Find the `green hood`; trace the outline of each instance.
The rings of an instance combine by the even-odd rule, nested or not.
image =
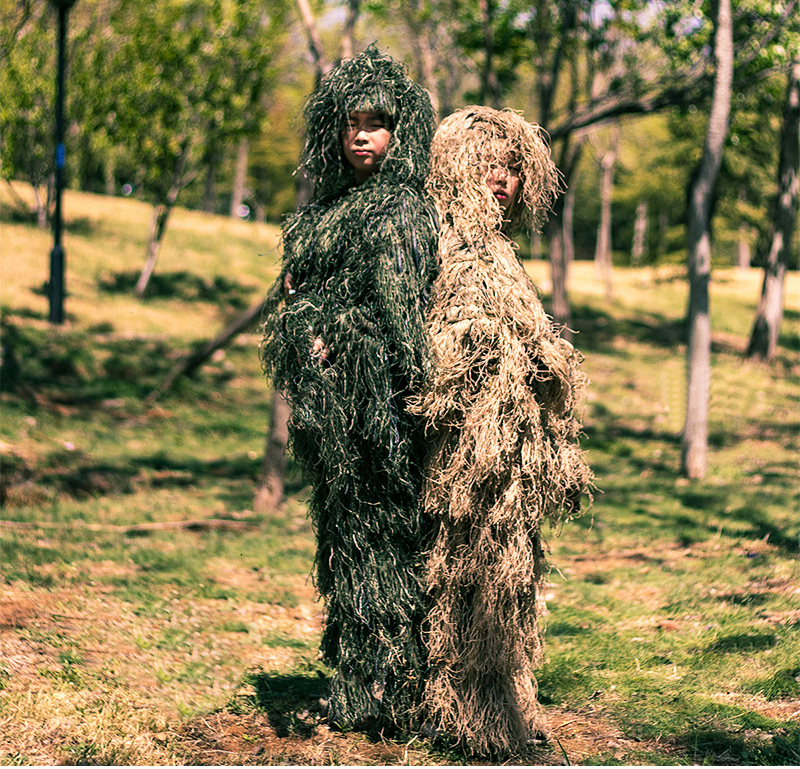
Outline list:
[[[390,116],[393,127],[391,141],[380,170],[380,180],[396,184],[423,185],[429,169],[429,158],[434,119],[430,98],[424,89],[410,80],[403,65],[380,53],[373,44],[355,58],[345,61],[328,75],[319,88],[310,98],[305,108],[306,138],[300,169],[306,173],[315,185],[314,198],[319,199],[338,194],[354,182],[353,170],[344,157],[341,144],[341,132],[351,111],[381,111]]]

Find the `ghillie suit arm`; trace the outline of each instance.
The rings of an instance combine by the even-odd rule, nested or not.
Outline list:
[[[305,167],[316,184],[313,200],[289,220],[284,230],[285,271],[290,272],[296,293],[282,304],[282,278],[274,285],[262,351],[265,367],[291,402],[290,439],[295,457],[313,487],[309,507],[317,535],[317,585],[327,604],[321,650],[334,671],[331,683],[329,721],[343,727],[409,726],[419,705],[427,659],[420,631],[428,610],[421,573],[430,528],[419,504],[424,449],[415,419],[405,409],[406,394],[430,372],[429,338],[425,326],[425,306],[436,270],[437,214],[424,188],[433,118],[427,95],[410,81],[401,67],[371,48],[334,71],[308,103]],[[383,110],[392,118],[392,138],[379,172],[358,186],[341,153],[340,131],[349,111]],[[327,360],[309,352],[317,337],[328,346]]]
[[[510,227],[485,184],[486,158],[514,155],[520,163],[522,205],[511,209],[511,227],[541,215],[559,186],[547,147],[536,130],[514,113],[469,107],[442,122],[434,140],[431,185],[443,225],[440,240],[441,272],[435,284],[429,323],[435,359],[434,373],[421,394],[412,400],[411,411],[424,417],[429,443],[423,507],[440,525],[429,560],[427,578],[433,604],[427,636],[431,668],[425,699],[432,722],[477,753],[518,753],[545,727],[537,702],[532,667],[542,660],[542,637],[539,629],[545,561],[540,527],[545,519],[556,523],[576,513],[581,494],[591,486],[591,474],[577,443],[580,426],[574,410],[585,383],[574,348],[557,334],[502,227]]]

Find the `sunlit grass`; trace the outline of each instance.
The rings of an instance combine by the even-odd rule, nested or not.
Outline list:
[[[152,404],[142,402],[161,369],[143,374],[151,349],[175,356],[220,330],[224,312],[207,301],[147,300],[96,291],[100,272],[127,270],[141,262],[150,207],[136,201],[67,193],[68,323],[64,330],[48,329],[45,298],[29,291],[45,281],[50,237],[33,227],[4,223],[3,308],[11,323],[44,335],[48,349],[84,355],[74,369],[31,386],[3,394],[1,433],[6,504],[0,538],[0,764],[91,763],[120,764],[219,763],[465,763],[468,757],[418,738],[372,744],[364,735],[327,732],[312,705],[325,693],[325,668],[316,660],[321,610],[313,588],[314,537],[305,510],[306,491],[291,467],[286,507],[265,517],[250,510],[269,417],[270,390],[260,371],[256,333],[245,334],[217,360]],[[752,364],[740,358],[761,288],[759,271],[716,271],[712,287],[714,341],[708,475],[701,481],[687,482],[678,472],[685,395],[683,317],[687,289],[678,268],[615,270],[615,298],[608,303],[589,263],[572,268],[571,297],[579,347],[589,379],[583,444],[598,478],[593,511],[548,535],[553,568],[548,579],[546,662],[539,675],[541,699],[553,722],[565,724],[555,732],[572,764],[798,764],[800,660],[798,456],[798,370],[795,347],[783,345],[777,364]],[[157,269],[233,277],[243,284],[267,286],[275,274],[277,229],[177,210]],[[126,531],[133,524],[212,520],[247,521],[252,529]],[[788,277],[786,339],[794,339],[800,293],[795,273]],[[118,339],[141,334],[160,336],[164,348],[123,348]],[[562,764],[564,756],[553,741],[535,761]],[[550,268],[533,262],[527,266],[545,291]],[[113,353],[120,377],[95,376]]]

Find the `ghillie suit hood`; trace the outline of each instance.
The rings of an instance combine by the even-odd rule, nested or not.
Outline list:
[[[290,441],[295,458],[312,487],[309,509],[317,534],[316,583],[326,605],[322,642],[323,657],[333,669],[328,720],[344,728],[410,726],[421,697],[426,658],[421,629],[427,613],[421,554],[430,544],[430,527],[419,505],[424,449],[417,421],[404,407],[408,391],[422,382],[430,369],[429,341],[425,323],[425,305],[436,270],[436,213],[423,185],[429,164],[428,144],[433,131],[433,114],[427,94],[409,80],[402,67],[372,47],[330,74],[307,106],[308,133],[303,164],[316,186],[311,202],[292,216],[284,226],[284,272],[272,289],[266,311],[262,356],[266,371],[291,402]],[[378,172],[359,185],[341,150],[341,132],[349,112],[380,110],[388,113],[393,134]],[[316,339],[323,340],[330,352],[325,360],[310,351]],[[295,293],[284,298],[283,277],[290,274]]]
[[[354,171],[344,158],[340,133],[351,112],[381,111],[387,115],[392,129],[391,141],[380,167],[380,180],[385,184],[423,185],[429,170],[430,144],[433,133],[434,115],[429,96],[425,90],[410,80],[403,65],[380,53],[373,44],[364,52],[333,70],[323,82],[319,90],[310,97],[304,112],[307,132],[300,167],[314,183],[315,198],[322,199],[339,194],[355,182]]]
[[[591,487],[591,474],[577,443],[580,425],[574,411],[585,383],[575,349],[558,335],[502,227],[541,220],[559,188],[559,179],[539,130],[511,112],[471,106],[443,120],[433,141],[430,185],[442,223],[439,251],[441,264],[428,319],[434,354],[434,373],[409,408],[424,419],[429,448],[425,474],[424,505],[426,513],[439,521],[438,533],[428,561],[427,582],[433,605],[427,639],[431,669],[426,689],[426,705],[433,724],[477,753],[519,753],[544,728],[531,667],[542,660],[542,637],[539,629],[545,561],[541,530],[544,520],[556,523],[577,513],[582,493]],[[486,188],[486,169],[493,163],[505,164],[511,156],[520,164],[520,204],[505,223],[498,204]]]
[[[477,242],[501,231],[509,235],[537,228],[545,219],[555,199],[561,190],[560,174],[553,164],[543,130],[513,112],[471,105],[444,119],[436,132],[431,151],[437,169],[429,177],[428,186],[442,218],[465,242]],[[512,164],[519,169],[520,191],[511,210],[505,214],[486,184],[486,176],[493,165],[507,166]]]

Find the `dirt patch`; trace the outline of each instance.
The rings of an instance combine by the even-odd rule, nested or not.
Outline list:
[[[433,749],[427,739],[417,736],[394,740],[370,738],[363,734],[338,732],[330,729],[319,714],[307,710],[294,713],[297,733],[280,736],[272,724],[272,716],[262,713],[238,714],[223,712],[197,718],[187,723],[177,732],[169,736],[176,752],[186,754],[187,760],[198,765],[433,765],[478,766],[486,765],[554,766],[583,764],[586,758],[602,755],[614,762],[631,763],[636,754],[646,750],[664,750],[664,745],[649,744],[627,737],[605,719],[601,705],[578,710],[547,708],[550,731],[550,739],[524,756],[502,760],[481,756],[468,756],[456,751]]]
[[[0,631],[4,630],[22,628],[26,627],[36,616],[38,611],[37,605],[31,598],[17,594],[4,592],[0,594]]]

